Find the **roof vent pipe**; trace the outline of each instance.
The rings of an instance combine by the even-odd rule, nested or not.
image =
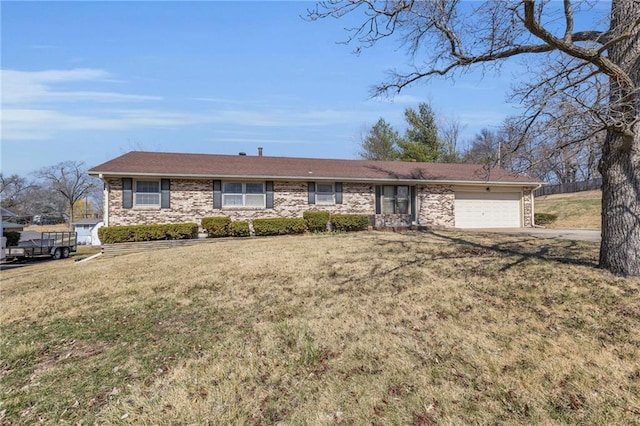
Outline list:
[[[240,156],[244,156],[248,155],[244,152],[239,152],[238,156],[239,155]]]
[[[258,147],[258,156],[261,157],[263,156],[263,147]]]

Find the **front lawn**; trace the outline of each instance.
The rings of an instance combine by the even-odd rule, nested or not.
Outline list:
[[[188,247],[92,260],[88,262],[49,262],[2,273],[0,325],[1,387],[0,424],[68,423],[131,424],[379,424],[631,424],[640,422],[640,279],[621,279],[596,268],[596,244],[491,234],[435,231],[410,233],[363,232],[351,234],[294,236],[220,241]]]

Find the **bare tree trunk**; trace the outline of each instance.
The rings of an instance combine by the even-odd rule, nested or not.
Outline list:
[[[638,119],[640,112],[640,103],[638,89],[640,85],[640,38],[637,33],[625,43],[619,43],[611,47],[609,52],[611,60],[622,68],[633,79],[633,85],[628,85],[611,77],[611,97],[612,113],[617,125],[609,128],[604,143],[600,169],[603,178],[602,219],[602,239],[600,251],[600,266],[616,274],[631,276],[640,276],[640,126]],[[612,29],[622,19],[637,15],[638,7],[632,0],[614,0],[612,6]]]
[[[70,218],[68,224],[69,231],[72,231],[73,229],[74,215],[74,203],[70,203]]]
[[[640,170],[638,166],[640,159],[638,153],[640,146],[640,138],[636,132],[633,142],[635,152],[631,155],[608,149],[607,156],[603,155],[601,171],[603,179],[602,218],[602,237],[600,251],[600,266],[607,269],[616,274],[640,276]],[[609,145],[619,145],[621,137],[610,131],[605,142],[605,149]]]

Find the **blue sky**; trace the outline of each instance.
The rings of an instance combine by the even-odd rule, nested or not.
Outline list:
[[[1,6],[2,32],[2,130],[1,163],[3,173],[26,175],[40,168],[66,160],[83,161],[89,168],[131,150],[233,154],[243,151],[254,155],[263,146],[265,155],[306,157],[357,158],[361,131],[383,117],[400,131],[404,131],[403,110],[429,101],[439,118],[455,118],[463,125],[462,140],[468,140],[483,127],[493,127],[518,110],[504,100],[518,69],[514,62],[503,68],[500,75],[472,73],[455,80],[444,79],[413,85],[391,100],[370,99],[371,86],[383,80],[389,68],[401,68],[408,62],[401,47],[388,41],[357,56],[351,53],[354,47],[336,43],[347,38],[348,20],[305,21],[301,17],[312,2],[2,2]]]

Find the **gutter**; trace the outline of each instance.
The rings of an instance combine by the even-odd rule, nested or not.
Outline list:
[[[300,181],[304,182],[311,181],[335,181],[357,183],[393,183],[414,184],[418,183],[433,184],[468,185],[473,185],[520,186],[528,186],[537,185],[536,189],[543,185],[539,182],[496,181],[441,180],[433,179],[401,179],[379,178],[357,178],[335,177],[317,177],[310,173],[308,177],[296,176],[250,175],[213,175],[191,174],[151,173],[125,172],[110,172],[90,171],[88,175],[99,177],[104,180],[104,176],[113,177],[156,177],[182,179],[186,178],[201,179],[219,179],[223,180],[232,179],[265,180],[279,180]]]

